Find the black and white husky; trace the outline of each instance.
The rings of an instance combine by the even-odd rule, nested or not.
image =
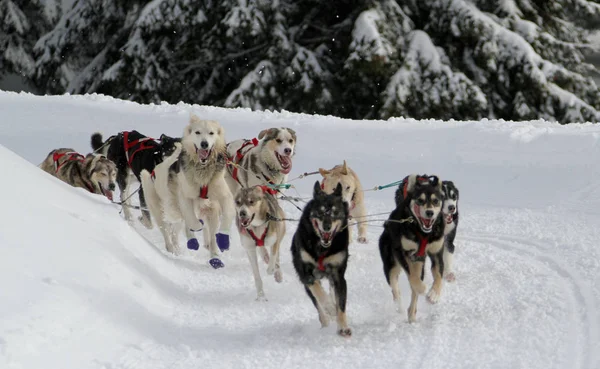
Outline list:
[[[394,301],[400,306],[400,293],[398,283],[398,278],[402,269],[407,273],[412,292],[410,305],[408,309],[408,322],[414,322],[416,318],[418,296],[425,293],[426,286],[423,281],[424,273],[424,266],[426,255],[431,259],[434,283],[427,295],[427,300],[431,303],[436,303],[440,297],[443,281],[444,264],[443,255],[443,248],[445,224],[442,211],[443,197],[442,184],[437,176],[418,175],[414,174],[405,178],[396,193],[396,208],[391,213],[384,226],[384,230],[379,240],[379,246],[385,277],[391,288]]]
[[[229,229],[235,215],[233,197],[224,179],[226,161],[224,128],[216,121],[203,120],[192,114],[189,124],[185,127],[181,142],[176,144],[177,149],[174,154],[168,157],[160,164],[155,167],[154,176],[144,169],[141,174],[142,184],[149,208],[163,235],[167,250],[174,253],[178,250],[177,237],[178,225],[184,223],[188,248],[194,250],[199,249],[199,244],[193,232],[203,230],[205,247],[210,251],[211,258],[209,262],[215,269],[225,266],[219,257],[219,249],[223,251],[229,249]]]
[[[456,279],[453,268],[453,263],[455,247],[454,242],[456,235],[459,218],[458,206],[459,196],[459,191],[452,181],[443,181],[442,184],[444,196],[443,210],[444,219],[446,224],[445,229],[444,252],[443,256],[444,264],[444,277],[447,281],[451,282]]]
[[[313,199],[305,206],[297,229],[293,237],[291,249],[294,268],[308,295],[317,309],[320,321],[323,327],[329,325],[329,315],[337,315],[338,334],[342,336],[351,336],[351,330],[347,324],[346,311],[347,286],[345,276],[348,258],[349,237],[347,220],[349,215],[348,203],[344,201],[342,194],[342,185],[338,184],[332,194],[325,193],[317,180],[314,186]],[[329,297],[320,283],[323,277],[329,281],[330,293]]]
[[[91,147],[96,152],[100,152],[116,164],[117,170],[116,180],[120,190],[120,194],[124,217],[129,222],[133,221],[129,203],[129,192],[132,186],[136,181],[141,183],[140,174],[142,170],[153,171],[156,165],[162,162],[164,157],[170,155],[175,149],[174,142],[179,142],[181,138],[172,138],[163,134],[158,141],[133,130],[120,132],[104,141],[101,134],[97,132],[91,135]],[[151,216],[147,208],[143,187],[138,192],[142,216],[137,219],[147,228],[152,228]]]

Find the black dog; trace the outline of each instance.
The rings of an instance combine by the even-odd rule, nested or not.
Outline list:
[[[291,249],[294,267],[300,280],[304,284],[306,292],[317,309],[322,327],[329,325],[329,314],[333,315],[332,306],[335,305],[338,329],[338,334],[342,336],[351,336],[351,330],[347,324],[345,311],[347,294],[347,287],[345,276],[348,258],[349,237],[347,220],[349,213],[348,205],[342,198],[342,184],[338,185],[332,194],[326,194],[321,188],[318,180],[314,186],[313,199],[305,206],[297,229],[293,237]],[[333,295],[328,297],[321,284],[321,278],[327,278]],[[334,300],[332,304],[330,298]]]
[[[128,197],[129,189],[132,183],[132,174],[136,177],[138,182],[141,183],[140,172],[145,169],[152,172],[157,164],[161,163],[164,157],[170,155],[175,149],[175,142],[180,142],[181,138],[173,138],[163,134],[159,137],[159,142],[136,131],[124,131],[110,137],[104,143],[101,133],[94,133],[91,137],[91,146],[94,151],[103,153],[107,158],[115,163],[117,167],[117,183],[120,189],[124,215],[127,221],[131,221],[132,215],[126,200]],[[148,211],[143,191],[140,184],[140,188],[138,192],[142,216],[138,218],[142,224],[148,228],[152,228],[152,224],[150,212]]]
[[[400,293],[398,285],[398,278],[402,268],[407,273],[412,292],[410,305],[408,311],[408,318],[410,322],[416,321],[416,311],[418,295],[425,293],[426,286],[423,281],[425,260],[426,254],[430,257],[434,279],[433,285],[427,296],[429,302],[434,303],[438,301],[441,293],[444,264],[443,259],[444,223],[442,211],[443,195],[441,182],[437,176],[417,175],[413,174],[405,178],[396,193],[396,209],[392,211],[384,226],[384,230],[379,240],[379,247],[386,279],[391,288],[394,301],[400,304]]]
[[[453,269],[453,260],[455,248],[454,241],[456,235],[459,218],[458,206],[459,196],[459,191],[452,181],[443,181],[442,184],[444,196],[443,210],[444,219],[446,223],[445,228],[444,253],[443,255],[444,265],[444,277],[447,281],[451,282],[456,279]]]

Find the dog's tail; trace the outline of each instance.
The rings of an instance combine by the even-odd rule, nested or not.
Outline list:
[[[95,132],[91,137],[91,146],[92,148],[95,152],[102,148],[102,147],[104,144],[103,138],[101,133],[97,132]]]

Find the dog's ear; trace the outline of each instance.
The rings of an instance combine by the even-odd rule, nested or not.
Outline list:
[[[417,179],[418,175],[416,174],[412,174],[408,176],[406,180],[405,193],[409,193],[412,192],[417,184]]]
[[[258,138],[259,140],[263,138],[268,135],[270,135],[277,131],[277,128],[271,128],[263,130],[259,133]]]
[[[342,175],[348,175],[348,170],[346,161],[344,159],[343,164],[343,166],[341,172]]]
[[[325,176],[331,172],[323,168],[319,168],[319,172],[323,177],[327,177]]]
[[[335,196],[341,197],[342,195],[343,188],[341,183],[339,181],[333,193],[334,197]]]
[[[297,136],[296,131],[290,128],[286,128],[291,134],[293,138],[294,142],[298,141],[297,140]]]
[[[164,133],[160,135],[159,139],[161,142],[163,141],[167,141],[171,138],[170,137],[166,135]]]
[[[320,196],[324,193],[322,189],[321,190],[321,185],[319,181],[316,181],[314,185],[313,198],[319,197]]]

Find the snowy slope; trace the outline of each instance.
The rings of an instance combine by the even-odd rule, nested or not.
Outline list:
[[[600,207],[600,127],[590,124],[563,126],[545,122],[448,122],[395,119],[387,121],[352,121],[329,117],[184,105],[140,105],[97,95],[46,97],[0,92],[0,166],[5,172],[0,188],[4,195],[0,223],[0,368],[105,368],[295,368],[316,366],[327,368],[598,368],[600,364],[600,253],[598,249]],[[228,140],[253,137],[263,128],[286,125],[298,131],[299,145],[291,176],[340,163],[344,159],[359,174],[366,189],[398,180],[411,172],[432,173],[454,180],[461,190],[461,222],[458,233],[456,261],[457,283],[445,284],[442,301],[433,307],[420,299],[417,324],[408,325],[405,311],[395,312],[376,248],[380,221],[370,226],[369,245],[352,244],[348,273],[348,316],[354,337],[345,340],[335,335],[335,325],[320,330],[316,312],[293,273],[288,247],[296,224],[290,222],[282,254],[284,283],[278,284],[262,270],[268,302],[257,303],[250,268],[234,230],[231,251],[224,255],[225,269],[213,270],[206,264],[207,253],[186,251],[180,257],[166,254],[159,233],[130,227],[122,220],[117,206],[100,197],[65,185],[36,168],[51,149],[64,146],[88,153],[90,133],[98,130],[108,136],[122,129],[137,129],[149,136],[180,135],[191,110],[204,117],[222,122]],[[389,212],[393,206],[393,189],[366,193],[369,213]],[[316,176],[293,182],[302,196],[308,196]],[[404,274],[400,277],[405,308],[410,297]],[[299,212],[288,204],[284,206],[290,217],[297,217]]]

